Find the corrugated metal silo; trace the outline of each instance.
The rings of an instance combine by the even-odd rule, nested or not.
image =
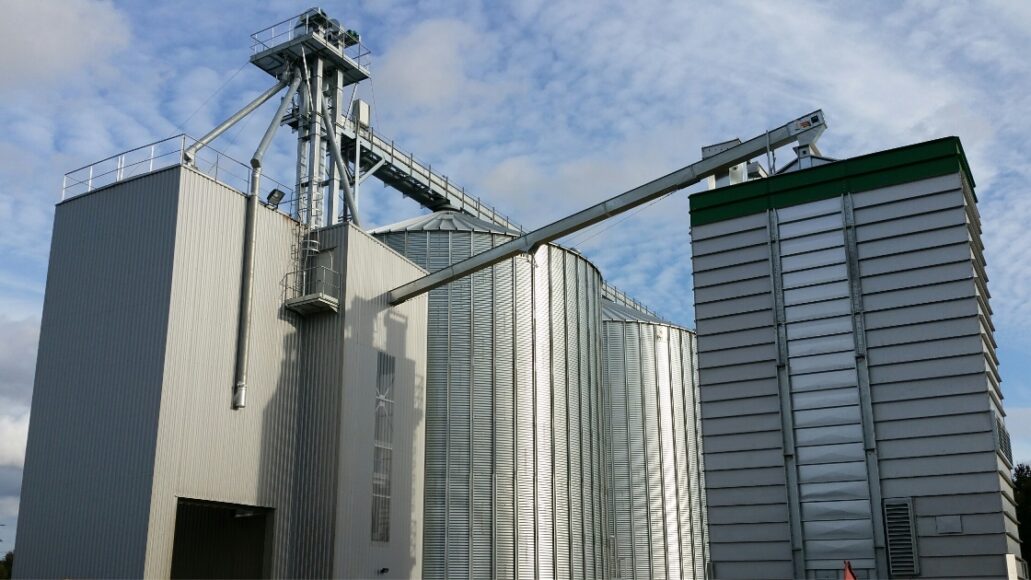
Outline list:
[[[610,577],[610,560],[605,549],[608,513],[603,434],[605,430],[600,384],[600,325],[601,277],[596,268],[579,254],[549,244],[527,257],[512,259],[430,292],[428,337],[424,578]],[[386,244],[432,272],[515,237],[514,232],[458,212],[442,211],[374,231]]]
[[[618,577],[668,579],[704,578],[708,556],[698,390],[696,376],[696,347],[694,333],[632,308],[606,300],[602,304],[604,363],[603,383],[610,406],[611,435],[612,519]]]

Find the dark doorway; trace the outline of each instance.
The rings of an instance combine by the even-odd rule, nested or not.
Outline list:
[[[272,524],[272,509],[213,502],[183,498],[178,499],[171,571],[170,578],[268,578],[268,544],[271,538]]]

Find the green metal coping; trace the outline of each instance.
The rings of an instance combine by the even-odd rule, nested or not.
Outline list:
[[[972,190],[974,183],[959,137],[947,137],[843,160],[808,169],[693,194],[690,198],[691,226],[698,226],[762,212],[768,209],[781,208],[836,197],[845,193],[870,190],[959,172],[963,172]]]

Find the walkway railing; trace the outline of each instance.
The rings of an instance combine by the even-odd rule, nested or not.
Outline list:
[[[170,167],[185,164],[184,151],[197,141],[184,133],[123,152],[90,164],[65,174],[62,189],[62,201],[92,192],[125,180]],[[248,192],[252,168],[210,147],[204,147],[197,152],[193,168],[240,192]],[[262,191],[278,189],[285,193],[276,210],[293,216],[295,198],[293,188],[263,174],[262,179]]]

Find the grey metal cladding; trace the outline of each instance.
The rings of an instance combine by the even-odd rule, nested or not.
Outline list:
[[[766,245],[768,236],[765,227],[759,227],[754,229],[741,231],[723,236],[705,239],[700,239],[692,243],[692,252],[696,257],[754,245]]]
[[[692,227],[691,230],[692,244],[695,240],[704,240],[751,229],[767,227],[767,221],[765,215],[759,214],[743,216],[723,221]]]
[[[777,467],[755,468],[740,470],[711,472],[705,473],[706,485],[706,490],[713,489],[774,485],[784,485],[784,471],[782,465]]]
[[[608,460],[602,457],[600,298],[602,282],[596,268],[579,255],[555,246],[544,246],[531,257],[515,258],[430,292],[426,403],[424,578],[459,578],[545,576],[607,576],[612,562],[605,544],[609,527],[607,500]],[[456,212],[440,212],[374,231],[375,237],[432,272],[512,238],[510,233]]]
[[[144,577],[152,473],[155,454],[178,207],[179,168],[170,168],[60,203],[56,211],[32,405],[18,529],[18,577],[58,577],[82,575]],[[83,475],[71,484],[54,473]],[[94,404],[81,406],[76,395],[90,397]],[[127,359],[135,361],[133,365],[119,364]]]
[[[781,225],[800,220],[807,220],[828,214],[836,214],[840,216],[842,208],[842,203],[841,198],[830,198],[828,199],[777,209],[777,220]]]
[[[958,189],[953,191],[906,199],[870,206],[856,208],[856,220],[863,224],[875,224],[879,221],[898,219],[900,215],[918,215],[948,209],[959,208],[966,212],[963,196]]]
[[[779,225],[779,235],[781,240],[786,240],[831,231],[835,231],[840,230],[842,224],[839,206],[838,211],[821,216],[815,217],[793,222],[785,222],[782,217],[782,213],[778,211]],[[786,253],[789,254],[796,253],[789,249]],[[840,199],[837,204],[840,206]]]
[[[931,266],[900,272],[882,274],[863,278],[863,283],[864,292],[873,293],[909,288],[972,278],[974,273],[970,262],[959,262],[955,263]]]
[[[302,555],[291,551],[293,496],[310,470],[304,469],[298,450],[298,367],[287,361],[296,361],[299,351],[298,319],[282,309],[282,279],[294,264],[290,248],[297,238],[293,222],[279,213],[258,209],[255,244],[260,258],[255,266],[248,406],[244,412],[232,412],[230,399],[233,376],[245,202],[243,195],[185,166],[181,171],[176,247],[170,303],[158,444],[150,516],[149,537],[159,540],[149,544],[147,575],[166,575],[170,569],[177,496],[274,508],[276,521],[272,549],[273,574],[307,571],[330,573],[328,555],[332,553],[332,529],[325,529],[326,535],[304,539],[312,549]],[[317,496],[308,523],[314,529],[317,521],[331,522],[333,498],[328,492]],[[311,440],[307,448],[323,462],[336,457],[336,440]]]
[[[971,262],[974,258],[968,244],[959,243],[920,250],[900,255],[893,255],[867,259],[859,262],[860,274],[865,277],[923,267],[964,261]]]
[[[783,256],[781,261],[782,271],[786,273],[793,272],[810,268],[835,264],[844,263],[845,259],[845,250],[843,246],[815,250],[808,252],[787,256]]]
[[[963,317],[975,317],[981,314],[977,300],[968,296],[961,295],[957,298],[912,305],[903,309],[894,309],[872,312],[868,310],[865,317],[868,332],[878,329],[890,328],[904,325],[944,320]]]
[[[730,543],[754,541],[779,541],[791,534],[787,525],[782,523],[766,523],[748,526],[732,525],[714,525],[709,527],[711,543]]]
[[[895,364],[871,366],[870,372],[872,384],[879,384],[915,380],[936,377],[947,377],[957,375],[983,373],[987,371],[987,363],[983,354],[973,354],[975,355],[956,356],[948,358],[914,361],[903,364]]]
[[[986,411],[979,414],[954,416],[928,417],[895,421],[879,421],[877,425],[877,435],[879,440],[916,438],[969,433],[991,432],[992,428],[990,414]]]
[[[701,289],[737,281],[763,279],[769,285],[769,260],[759,260],[753,262],[707,270],[694,269],[693,276],[696,292]]]
[[[834,230],[786,240],[783,240],[780,245],[781,256],[789,256],[813,251],[820,250],[842,246],[844,242],[840,230]]]
[[[776,378],[771,377],[764,379],[750,380],[713,386],[700,391],[700,400],[707,402],[749,398],[757,396],[778,395],[778,388]]]
[[[795,305],[785,307],[784,312],[784,318],[786,322],[793,323],[803,322],[809,320],[839,316],[847,316],[851,314],[851,302],[849,298],[844,297],[836,299]],[[791,327],[797,327],[794,323]]]
[[[936,284],[931,288],[917,287],[881,292],[864,296],[864,304],[867,312],[900,308],[959,299],[972,299],[975,285],[972,278]]]
[[[760,328],[713,335],[698,338],[698,352],[705,352],[765,344],[773,344],[775,337],[773,330],[768,328]]]
[[[761,277],[743,280],[730,284],[724,284],[714,287],[697,288],[694,293],[696,303],[701,303],[717,301],[725,299],[760,294],[768,294],[771,290],[770,281],[768,277]]]
[[[959,193],[961,189],[966,187],[962,182],[961,174],[955,173],[867,191],[854,195],[854,205],[857,210],[857,218],[863,215],[858,212],[865,208],[885,204],[897,203],[901,201],[952,191]]]
[[[891,220],[878,221],[873,223],[862,221],[861,217],[857,218],[860,224],[856,228],[856,235],[858,244],[915,233],[929,231],[947,227],[966,224],[967,215],[964,207],[953,207],[953,208],[915,215],[898,214],[906,217],[897,217]]]
[[[768,250],[766,245],[754,245],[718,253],[701,256],[693,257],[694,271],[704,271],[719,268],[760,261],[768,258]]]
[[[870,365],[887,365],[941,358],[948,358],[985,352],[985,343],[980,335],[942,338],[932,341],[923,341],[872,348],[868,350]]]
[[[716,319],[700,319],[696,322],[697,332],[702,336],[724,332],[731,332],[741,330],[760,328],[769,328],[773,323],[773,312],[768,310],[727,316]]]
[[[902,326],[896,326],[886,329],[867,330],[867,344],[871,347],[878,347],[919,342],[926,341],[928,336],[933,336],[941,338],[953,338],[976,334],[980,336],[981,327],[979,318],[975,316],[971,316],[930,322],[925,322]]]
[[[858,245],[858,257],[862,260],[883,256],[908,253],[913,251],[960,243],[970,243],[970,233],[965,224],[959,224],[934,230],[911,233],[901,233],[895,237],[864,242]]]
[[[775,345],[771,344],[760,344],[751,346],[727,349],[712,352],[707,358],[705,368],[720,367],[743,363],[747,363],[766,360],[776,360],[777,354]]]
[[[833,282],[847,279],[847,272],[845,263],[824,266],[783,274],[783,288],[792,288]]]

